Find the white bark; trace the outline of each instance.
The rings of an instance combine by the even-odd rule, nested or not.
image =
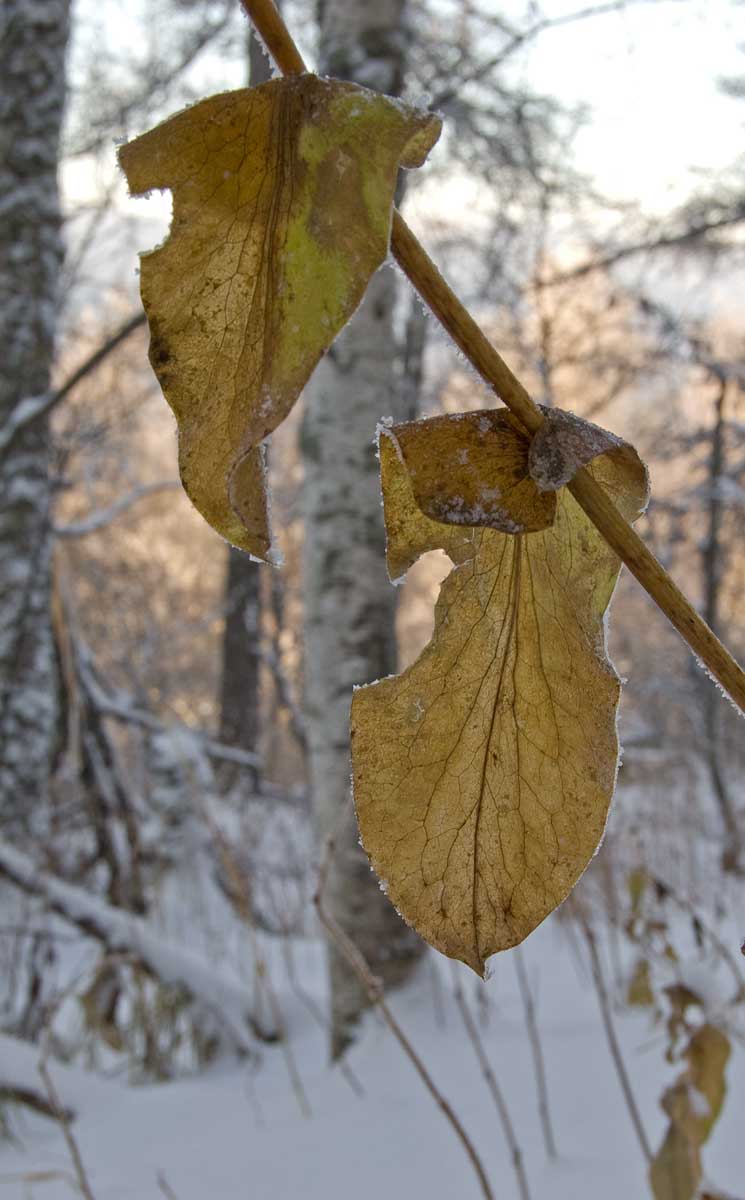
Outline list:
[[[304,500],[305,534],[304,562],[306,726],[316,829],[321,846],[331,834],[337,847],[327,882],[326,908],[363,953],[374,974],[390,985],[406,977],[420,952],[420,944],[382,893],[360,846],[350,798],[349,711],[353,687],[395,671],[395,592],[387,579],[378,471],[374,442],[376,425],[382,416],[399,416],[401,405],[394,370],[395,346],[393,319],[396,278],[389,266],[377,273],[355,318],[327,354],[306,391],[306,409],[302,437],[305,472]],[[400,91],[405,46],[403,0],[385,0],[373,5],[364,0],[324,0],[321,9],[322,71],[391,93]],[[353,971],[334,945],[329,945],[332,1004],[332,1054],[341,1054],[353,1035],[353,1025],[370,1000]]]
[[[69,21],[69,0],[3,0],[0,9],[0,344],[3,349],[3,368],[0,377],[0,426],[15,428],[17,414],[28,410],[28,399],[48,392],[57,310],[57,290],[62,257],[57,166],[65,87],[65,58]],[[44,792],[52,756],[57,712],[55,662],[50,613],[51,540],[47,426],[42,418],[25,426],[0,458],[0,556],[4,564],[0,584],[0,818],[27,828]]]

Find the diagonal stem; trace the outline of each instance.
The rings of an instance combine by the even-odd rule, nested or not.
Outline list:
[[[700,616],[656,558],[588,472],[581,468],[567,487],[598,530],[679,633],[699,661],[717,681],[740,710],[745,715],[745,672]],[[532,435],[544,420],[538,407],[488,339],[434,264],[398,211],[393,209],[391,251],[411,283],[478,373]],[[301,74],[307,69],[300,53],[272,0],[239,0],[283,75]]]

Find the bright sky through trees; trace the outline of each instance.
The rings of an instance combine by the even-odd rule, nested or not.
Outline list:
[[[696,183],[696,169],[723,167],[735,159],[741,142],[745,111],[742,105],[720,93],[717,82],[723,76],[745,72],[745,10],[727,0],[652,0],[629,4],[625,9],[550,29],[515,57],[512,69],[534,87],[552,93],[565,103],[587,105],[588,119],[577,140],[578,167],[595,177],[599,188],[618,200],[635,201],[650,211],[663,212],[680,201]],[[139,24],[137,14],[142,5],[96,4],[97,33],[114,45],[124,37],[131,45]],[[97,182],[88,161],[77,159],[64,169],[64,187],[69,204],[88,199]],[[583,10],[582,0],[547,0],[542,11],[552,19]],[[127,210],[153,216],[170,211],[169,197],[154,201],[126,201]],[[242,63],[225,64],[224,78],[226,86],[240,86],[245,78]],[[514,0],[492,0],[494,10],[515,18],[525,7]],[[214,84],[219,65],[205,53],[198,70]],[[78,11],[87,28],[85,40],[90,41],[89,0],[81,0]]]

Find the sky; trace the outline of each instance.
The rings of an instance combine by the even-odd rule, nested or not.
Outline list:
[[[691,169],[726,167],[741,150],[745,120],[745,104],[722,96],[717,87],[720,76],[745,73],[745,25],[745,6],[732,5],[731,0],[653,0],[628,6],[624,11],[577,22],[545,32],[530,50],[524,69],[526,78],[568,103],[588,103],[593,109],[593,119],[577,138],[578,165],[593,174],[604,191],[624,200],[634,200],[650,211],[662,211],[683,199],[695,178]],[[582,9],[582,0],[549,0],[544,9],[551,18]]]
[[[622,10],[546,30],[514,62],[513,73],[532,87],[549,92],[568,105],[586,104],[589,118],[576,141],[577,167],[593,177],[600,191],[617,200],[634,202],[651,214],[661,214],[687,197],[703,170],[721,168],[732,162],[741,151],[745,118],[745,102],[726,98],[717,87],[721,76],[745,74],[745,4],[727,0],[632,0]],[[91,164],[77,159],[64,168],[63,189],[71,206],[91,198],[95,185]],[[167,195],[139,201],[127,198],[122,184],[119,201],[123,211],[162,221],[167,230],[170,199]],[[114,36],[131,37],[135,8],[109,4],[97,7],[98,20],[106,22]],[[545,0],[542,11],[553,20],[584,9],[586,0]],[[522,0],[494,0],[494,10],[514,16],[523,9]],[[79,0],[79,12],[87,11],[90,0]]]

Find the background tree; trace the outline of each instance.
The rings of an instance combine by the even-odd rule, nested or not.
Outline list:
[[[225,623],[222,642],[222,656],[219,735],[221,741],[255,753],[259,747],[261,705],[260,690],[260,655],[262,596],[262,571],[260,566],[235,548],[229,547],[225,591]],[[249,34],[248,49],[248,86],[258,86],[271,78],[270,62],[255,38]],[[234,764],[223,763],[221,773],[223,786],[231,787],[240,773]]]
[[[0,552],[4,563],[0,597],[0,820],[16,834],[47,831],[50,819],[48,788],[58,731],[57,672],[52,624],[52,485],[48,423],[45,417],[26,423],[31,399],[44,395],[50,387],[60,295],[59,286],[63,252],[57,171],[65,94],[65,59],[69,29],[68,0],[4,0],[0,14],[0,179],[3,218],[0,227],[0,334],[4,363],[0,385],[0,412],[5,434],[0,463]]]
[[[306,392],[301,444],[305,471],[303,499],[304,526],[305,702],[309,770],[317,838],[321,849],[333,837],[334,851],[328,880],[327,903],[337,921],[352,938],[387,986],[407,978],[423,947],[382,894],[361,849],[350,795],[349,706],[353,686],[391,673],[396,666],[395,595],[385,572],[384,541],[374,437],[380,415],[401,416],[403,407],[395,371],[396,335],[394,329],[395,275],[385,266],[372,280],[357,314],[319,365]],[[407,45],[404,0],[390,0],[373,6],[361,0],[352,3],[324,0],[319,9],[320,73],[348,79],[391,95],[400,95],[404,80]],[[370,1000],[348,963],[333,944],[329,946],[332,1014],[332,1055],[339,1056],[350,1040],[354,1024]]]

